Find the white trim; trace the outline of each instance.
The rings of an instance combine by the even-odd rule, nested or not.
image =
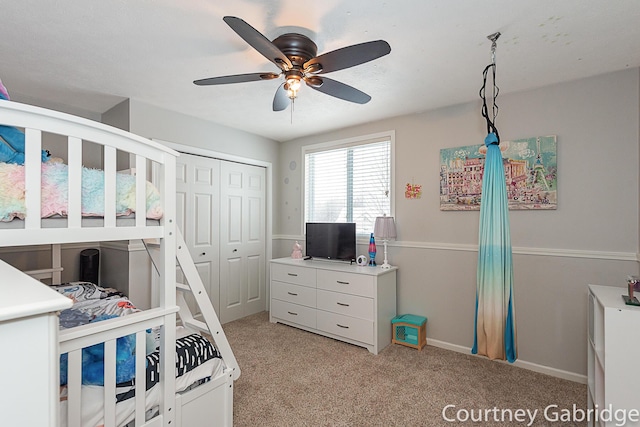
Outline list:
[[[512,253],[516,255],[544,256],[578,258],[615,260],[622,261],[637,261],[636,253],[598,251],[570,249],[548,248],[518,247],[512,247]],[[449,243],[392,241],[388,246],[392,246],[411,248],[429,249],[458,251],[477,252],[478,248],[477,244],[457,244]]]
[[[100,248],[105,248],[129,252],[142,251],[146,250],[145,246],[141,240],[133,240],[131,241],[122,241],[104,242],[100,243]]]
[[[305,219],[306,215],[305,208],[305,178],[306,174],[305,165],[305,157],[308,152],[316,152],[328,149],[338,149],[344,147],[362,145],[370,142],[390,140],[390,165],[389,190],[391,194],[390,201],[390,209],[389,216],[395,216],[395,201],[396,197],[395,184],[395,129],[386,131],[343,139],[307,145],[301,147],[301,177],[300,206],[302,206],[301,215],[301,232],[304,233]]]
[[[51,251],[51,244],[47,244],[45,245],[23,246],[17,246],[13,247],[9,246],[5,247],[0,247],[0,254],[7,253],[35,252],[40,251]],[[61,250],[86,249],[92,247],[103,245],[98,242],[89,242],[85,243],[79,243],[61,244]]]
[[[198,155],[224,160],[251,165],[272,168],[272,163],[250,158],[239,156],[229,154],[206,149],[201,148],[167,141],[153,138],[152,140],[167,146],[180,153]]]
[[[516,255],[543,256],[574,258],[597,259],[621,261],[633,261],[640,262],[640,255],[632,252],[617,252],[599,251],[568,249],[546,248],[518,247],[513,247],[512,252]],[[477,252],[478,248],[477,244],[465,244],[426,242],[392,241],[388,243],[388,247],[414,248],[419,249],[444,250],[468,252]],[[273,235],[274,240],[292,240],[305,241],[305,235]],[[357,244],[365,244],[369,241],[361,240]]]
[[[624,261],[637,261],[636,253],[597,251],[566,249],[544,248],[529,248],[513,247],[513,254],[520,254],[536,256],[545,256],[566,257],[577,258],[600,259]]]
[[[327,141],[303,146],[302,148],[304,152],[313,152],[322,151],[329,148],[338,148],[366,144],[367,142],[382,141],[387,139],[391,139],[392,143],[395,142],[395,130],[390,130],[371,134],[363,135],[339,140]]]
[[[127,241],[99,242],[95,242],[64,244],[61,245],[61,250],[85,249],[95,247],[112,249],[131,252],[138,251],[142,251],[146,250],[144,244],[139,240],[132,240],[131,242]],[[32,246],[0,247],[0,254],[7,253],[35,252],[40,251],[51,251],[51,245],[35,245]]]
[[[520,359],[517,359],[513,364],[506,361],[498,360],[494,360],[495,362],[508,364],[514,366],[536,372],[545,374],[559,378],[564,379],[583,384],[587,384],[587,377],[584,375],[537,364],[532,362],[528,362]],[[471,354],[471,348],[433,339],[427,338],[427,344],[432,346],[470,355],[476,357],[480,357],[484,358],[484,356],[475,355]]]
[[[274,235],[272,240],[296,240],[300,241],[300,240],[304,241],[305,239],[305,235]]]

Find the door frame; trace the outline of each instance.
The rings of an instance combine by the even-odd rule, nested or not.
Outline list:
[[[266,185],[265,186],[266,196],[265,205],[265,225],[266,229],[265,242],[265,279],[266,297],[265,310],[270,310],[269,304],[270,300],[270,261],[272,258],[272,248],[273,244],[272,233],[273,171],[273,166],[271,162],[263,161],[201,148],[172,142],[160,139],[151,138],[152,140],[175,150],[181,153],[196,155],[261,167],[265,168]]]

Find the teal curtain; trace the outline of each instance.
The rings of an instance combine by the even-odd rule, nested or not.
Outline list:
[[[513,296],[513,268],[508,205],[504,167],[498,139],[495,133],[490,133],[484,141],[487,148],[483,176],[479,229],[479,251],[478,262],[474,341],[472,353],[486,356],[491,359],[499,359],[513,362],[517,359],[515,315]]]

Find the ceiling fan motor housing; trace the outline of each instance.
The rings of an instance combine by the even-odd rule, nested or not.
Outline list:
[[[317,53],[317,45],[310,39],[302,34],[292,33],[286,33],[273,40],[272,43],[286,55],[294,66],[300,67],[312,58],[316,57]]]

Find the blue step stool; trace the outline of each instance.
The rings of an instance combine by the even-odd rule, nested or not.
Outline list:
[[[393,343],[403,345],[421,350],[426,344],[426,326],[427,318],[422,316],[408,314],[396,316],[392,320],[393,333],[392,340]]]

